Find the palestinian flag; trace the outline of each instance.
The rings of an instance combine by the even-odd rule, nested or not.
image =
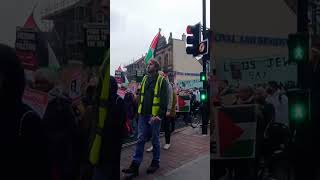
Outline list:
[[[27,40],[23,39],[25,38],[20,38],[16,36],[16,53],[18,57],[21,61],[25,70],[32,72],[30,71],[35,71],[38,69],[39,63],[39,58],[41,58],[38,53],[38,46],[39,48],[38,42],[36,39],[31,41]],[[31,13],[26,20],[23,26],[24,27],[17,27],[17,29],[16,34],[23,32],[31,33],[35,35],[36,37],[39,33],[39,28],[33,16],[36,5],[35,5]],[[23,44],[27,43],[27,42],[35,46],[37,48],[34,50],[26,50],[20,49],[17,45],[18,44]]]
[[[154,58],[154,52],[158,43],[158,42],[160,35],[160,29],[159,31],[155,37],[154,38],[151,44],[147,54],[145,58],[145,63],[148,64],[149,60],[152,58]]]
[[[190,97],[188,95],[184,96],[179,95],[178,98],[178,112],[190,112]]]
[[[27,19],[23,27],[26,28],[35,29],[36,31],[40,31],[40,29],[37,24],[34,18],[34,11],[36,7],[35,5],[31,13]]]
[[[233,106],[218,108],[217,113],[217,119],[215,129],[216,127],[218,148],[217,149],[217,158],[222,159],[232,159],[255,158],[255,144],[257,123],[256,120],[256,105],[240,105],[238,106]]]
[[[49,60],[48,65],[49,69],[53,70],[54,71],[58,71],[61,67],[59,62],[50,44],[48,43],[50,42],[47,42],[48,50],[48,62]]]

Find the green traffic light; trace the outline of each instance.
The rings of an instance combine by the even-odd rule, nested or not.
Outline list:
[[[201,100],[204,100],[202,101],[206,100],[206,95],[204,94],[201,95]]]
[[[289,61],[299,63],[303,63],[308,61],[309,57],[309,34],[297,33],[295,34],[290,34],[288,37],[288,41],[289,57]]]
[[[206,77],[207,79],[206,74],[205,72],[201,72],[200,75],[200,81],[206,81]]]
[[[300,46],[298,46],[294,48],[294,53],[293,51],[294,55],[293,53],[294,56],[294,59],[298,60],[302,60],[304,56],[304,51],[302,47]]]
[[[205,81],[206,79],[205,75],[204,77],[203,75],[201,78],[202,81]]]
[[[302,103],[295,103],[297,104],[293,104],[291,108],[291,114],[290,112],[292,120],[298,121],[302,121],[306,118],[307,114],[307,111],[305,105]]]

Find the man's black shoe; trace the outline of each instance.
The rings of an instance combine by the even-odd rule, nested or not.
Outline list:
[[[149,168],[148,166],[147,173],[148,174],[153,174],[158,168],[159,170],[159,162],[157,161],[152,161],[151,165],[150,166]]]
[[[126,174],[129,174],[129,177],[135,177],[139,175],[139,164],[133,161],[128,169],[123,169],[122,172]]]

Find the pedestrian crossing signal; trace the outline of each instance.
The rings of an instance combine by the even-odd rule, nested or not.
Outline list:
[[[290,92],[288,93],[289,97],[288,96],[289,106],[289,119],[290,123],[292,123],[298,125],[308,120],[310,116],[309,115],[309,110],[310,106],[309,101],[309,93],[303,90],[295,90],[297,91]]]
[[[202,89],[201,91],[200,89],[200,101],[203,102],[207,102],[207,91]]]
[[[309,39],[308,35],[301,33],[297,33],[295,34],[290,34],[288,38],[289,59],[289,61],[299,63],[308,62],[309,56]]]
[[[200,75],[200,80],[202,81],[206,81],[207,77],[206,78],[206,73],[205,72],[201,72]]]

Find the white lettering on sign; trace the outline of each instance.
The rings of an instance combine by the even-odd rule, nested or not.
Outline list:
[[[100,39],[99,35],[88,35],[87,38],[87,40],[96,40],[96,41],[100,40]]]
[[[16,36],[17,39],[30,40],[36,40],[35,33],[21,32],[17,32],[17,38]]]
[[[36,45],[34,43],[28,42],[17,42],[16,44],[16,48],[20,50],[26,50],[35,51],[36,49]]]
[[[99,34],[100,33],[99,29],[87,29],[87,34]]]
[[[91,28],[87,29],[87,46],[90,47],[105,47],[108,45],[106,44],[107,36],[108,32],[106,28]]]

